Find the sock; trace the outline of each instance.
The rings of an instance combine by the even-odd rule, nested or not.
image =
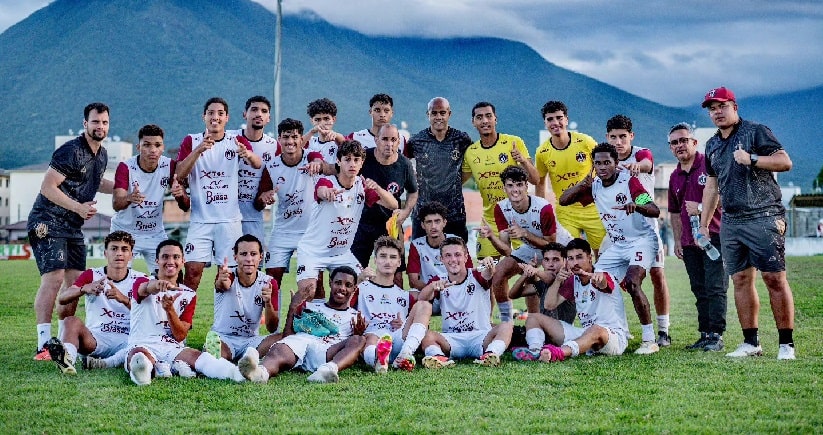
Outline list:
[[[655,341],[655,334],[653,324],[649,324],[645,325],[641,325],[642,333],[642,341],[646,342],[651,341]]]
[[[658,327],[658,331],[662,332],[668,335],[670,322],[669,321],[669,316],[670,315],[667,314],[663,315],[658,315],[657,318]]]
[[[430,345],[424,350],[425,356],[445,356],[441,348],[437,345]]]
[[[413,323],[409,328],[409,329],[402,348],[401,353],[402,354],[412,355],[418,348],[427,331],[427,326],[420,323]]]
[[[325,365],[330,368],[331,368],[334,373],[338,373],[339,369],[338,365],[332,361],[325,363]]]
[[[57,337],[62,340],[64,328],[65,319],[59,319],[58,322],[58,333]]]
[[[76,346],[70,343],[64,343],[64,347],[71,361],[75,361],[77,356],[77,350]]]
[[[506,344],[501,340],[495,339],[486,347],[486,352],[491,352],[499,356],[504,353],[506,348]]]
[[[759,346],[758,328],[745,328],[742,330],[744,338],[744,343],[747,343],[753,346]]]
[[[376,345],[369,345],[364,349],[363,354],[364,362],[370,367],[374,367],[376,360]]]
[[[51,338],[51,323],[43,323],[41,324],[37,324],[37,335],[38,339],[37,343],[37,349],[38,351],[44,348],[45,343]]]
[[[779,344],[787,344],[794,348],[793,341],[793,329],[778,329],[779,337]]]
[[[206,352],[202,352],[195,362],[195,370],[200,373],[209,378],[222,379],[231,379],[240,382],[244,381],[245,379],[234,364],[224,359],[218,359]]]
[[[566,346],[566,347],[570,348],[572,357],[577,357],[579,354],[579,346],[577,342],[575,341],[566,341],[568,342],[564,342],[562,346]]]
[[[113,355],[109,357],[103,359],[103,360],[108,368],[113,368],[122,366],[125,362],[125,360],[129,350],[128,348],[124,348],[119,351]]]
[[[501,302],[498,303],[498,307],[500,315],[501,322],[508,322],[512,321],[512,300]]]
[[[525,336],[528,347],[532,350],[537,350],[541,349],[545,342],[545,333],[542,328],[538,328],[527,329]]]

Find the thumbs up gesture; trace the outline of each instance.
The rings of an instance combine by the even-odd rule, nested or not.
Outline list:
[[[133,204],[140,204],[145,200],[145,196],[141,193],[139,188],[139,184],[135,183],[133,185],[133,189],[131,193],[128,197],[128,201]]]
[[[183,196],[184,196],[185,192],[181,184],[178,180],[176,173],[173,176],[171,187],[171,193],[174,198],[179,198]]]
[[[741,165],[748,166],[751,164],[751,154],[742,149],[742,144],[738,143],[733,155],[736,162]]]
[[[225,256],[223,262],[219,268],[216,279],[216,283],[215,287],[220,290],[226,290],[230,288],[232,283],[230,272],[228,265],[228,260]]]

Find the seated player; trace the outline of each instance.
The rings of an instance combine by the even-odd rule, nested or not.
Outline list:
[[[558,200],[561,205],[566,205],[576,202],[586,205],[594,201],[612,243],[600,256],[595,266],[595,272],[607,271],[614,276],[622,279],[620,285],[631,297],[640,321],[642,330],[642,344],[634,353],[639,354],[651,354],[659,351],[651,318],[649,301],[641,288],[641,284],[652,264],[658,251],[658,235],[647,217],[659,217],[659,210],[639,180],[627,171],[618,170],[618,153],[614,146],[607,143],[600,143],[592,151],[592,159],[597,176],[593,178],[590,174],[580,182],[565,191]]]
[[[488,366],[499,366],[500,356],[506,349],[510,342],[513,329],[513,322],[504,322],[493,327],[490,322],[491,310],[490,287],[494,269],[494,260],[490,256],[480,261],[480,270],[466,268],[466,259],[468,252],[464,240],[458,237],[452,237],[445,240],[441,246],[441,256],[448,273],[447,279],[434,278],[420,293],[420,301],[430,301],[438,292],[441,298],[442,332],[428,331],[421,344],[426,355],[422,362],[426,368],[437,369],[454,365],[454,359],[474,357],[476,363]]]
[[[157,279],[139,278],[134,283],[131,294],[131,317],[129,341],[129,351],[125,368],[129,372],[131,380],[138,385],[150,385],[153,375],[168,377],[174,371],[182,377],[195,377],[193,369],[209,378],[230,379],[240,383],[245,380],[236,366],[226,359],[217,359],[210,354],[185,346],[185,340],[191,327],[197,299],[195,291],[182,284],[181,271],[184,264],[183,246],[178,242],[170,239],[160,243],[156,250],[158,269]]]
[[[554,309],[565,301],[574,300],[582,327],[575,327],[570,323],[545,316],[528,316],[526,337],[529,348],[516,348],[513,353],[517,360],[533,360],[538,359],[544,362],[561,361],[568,357],[574,357],[591,351],[607,355],[621,355],[627,347],[627,335],[625,311],[621,293],[617,289],[616,279],[608,272],[593,272],[591,247],[588,242],[582,239],[573,239],[566,248],[566,266],[558,271],[557,277],[547,290],[544,305],[546,309]],[[552,344],[545,344],[547,338]]]
[[[269,349],[282,335],[276,333],[279,323],[280,292],[276,281],[267,275],[258,271],[262,256],[262,245],[259,239],[249,233],[235,241],[233,251],[237,267],[234,272],[230,271],[226,259],[219,270],[215,280],[214,321],[211,329],[206,337],[204,349],[217,358],[222,357],[231,361],[239,359],[248,347],[254,347],[263,352]],[[259,334],[260,323],[264,315],[266,328],[271,335],[263,336]]]
[[[116,367],[124,364],[129,332],[129,317],[130,301],[128,295],[136,278],[146,276],[129,268],[135,240],[128,232],[116,231],[109,234],[104,240],[106,266],[89,269],[82,273],[72,286],[60,292],[58,300],[61,304],[72,304],[85,295],[86,322],[75,316],[70,316],[65,319],[62,341],[55,336],[45,344],[51,358],[64,374],[77,374],[74,365],[78,353],[84,356],[83,361],[83,368],[97,368]]]
[[[360,313],[349,305],[356,288],[357,273],[348,266],[334,268],[330,275],[330,294],[327,302],[305,301],[300,292],[293,294],[283,332],[284,338],[273,345],[264,355],[262,362],[256,348],[250,346],[237,363],[243,376],[255,383],[266,383],[269,379],[283,371],[298,368],[312,373],[307,380],[313,382],[329,383],[339,381],[338,372],[353,365],[357,360],[365,344],[365,339],[362,335],[366,328],[365,321]],[[335,325],[337,332],[320,337],[304,332],[294,332],[294,317],[300,315],[305,315],[309,311],[322,314]]]
[[[523,273],[511,288],[509,295],[510,299],[515,299],[526,296],[536,295],[539,299],[540,313],[530,313],[529,317],[536,315],[548,316],[572,324],[576,315],[574,301],[568,300],[551,310],[547,310],[544,305],[546,290],[555,280],[558,272],[565,267],[566,249],[564,245],[556,242],[552,242],[542,249],[542,270],[529,263],[522,264]]]

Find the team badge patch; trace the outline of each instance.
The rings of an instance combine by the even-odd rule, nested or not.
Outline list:
[[[576,161],[580,162],[581,163],[585,161],[586,159],[586,154],[582,152],[578,152],[576,155]]]
[[[621,193],[620,193],[616,195],[615,199],[618,204],[623,205],[627,203],[627,198],[625,194]]]
[[[225,151],[225,158],[228,160],[234,160],[236,156],[236,151],[232,149],[229,149]]]
[[[506,153],[501,153],[499,156],[499,161],[504,164],[508,162],[509,158],[508,154]]]

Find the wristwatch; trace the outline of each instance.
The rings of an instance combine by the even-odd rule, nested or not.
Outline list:
[[[751,155],[750,153],[750,163],[752,167],[755,167],[758,161],[759,157],[758,155],[752,153]]]
[[[697,206],[698,213],[702,213],[703,209],[703,207],[702,203],[699,203]]]

